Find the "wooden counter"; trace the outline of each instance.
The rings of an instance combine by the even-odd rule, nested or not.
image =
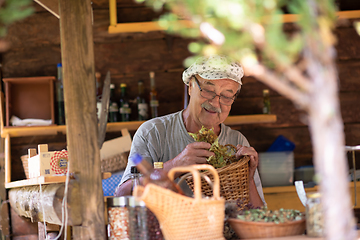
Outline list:
[[[265,200],[269,209],[274,210],[282,208],[292,209],[296,209],[301,211],[305,211],[305,207],[302,204],[297,194],[295,186],[282,186],[280,187],[267,187],[263,188]],[[357,181],[356,188],[356,202],[355,200],[354,183],[350,181],[349,186],[352,200],[355,208],[360,208],[360,183]],[[310,188],[305,188],[306,193],[318,191],[318,186]]]
[[[306,235],[297,235],[295,236],[280,237],[274,238],[264,238],[250,239],[253,240],[263,240],[268,239],[275,240],[300,240],[304,239],[309,240],[323,240],[326,238],[320,237],[309,237]],[[357,230],[358,238],[359,240],[360,236],[360,230]]]

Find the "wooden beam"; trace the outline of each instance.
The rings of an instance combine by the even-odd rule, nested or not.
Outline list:
[[[68,146],[69,158],[69,168],[70,172],[75,172],[79,180],[82,222],[82,227],[73,227],[73,239],[105,239],[104,203],[101,176],[101,170],[100,151],[98,145],[98,128],[96,111],[94,51],[91,0],[59,0],[61,48],[63,71],[65,112],[67,127],[66,133]]]
[[[1,229],[2,235],[5,235],[6,240],[9,240],[10,238],[11,233],[10,230],[10,224],[9,209],[10,207],[8,202],[5,201],[4,200],[0,206],[0,217]]]
[[[59,19],[60,18],[59,13],[59,5],[58,0],[35,0],[33,1],[37,3],[51,13],[56,17]]]
[[[109,12],[110,22],[110,26],[116,26],[117,24],[117,1],[115,0],[109,0]]]
[[[10,182],[11,182],[11,156],[10,145],[11,147],[10,139],[10,135],[7,134],[5,137],[5,171],[5,185]]]

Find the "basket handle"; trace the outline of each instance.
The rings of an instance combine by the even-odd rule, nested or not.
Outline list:
[[[211,188],[212,189],[213,189],[213,185],[214,185],[210,178],[206,175],[204,173],[200,172],[200,176],[208,183]],[[186,178],[192,174],[189,172],[185,174],[183,174],[180,178],[180,179],[177,184],[179,185],[184,181],[185,181]]]
[[[201,179],[200,172],[197,170],[207,170],[212,174],[214,178],[213,195],[215,199],[220,199],[220,182],[218,174],[214,167],[208,164],[196,164],[198,165],[193,165],[181,167],[176,167],[171,169],[168,173],[169,178],[173,181],[174,180],[174,176],[176,172],[188,172],[192,173],[194,181],[194,191],[195,199],[200,200],[202,199],[201,190]]]

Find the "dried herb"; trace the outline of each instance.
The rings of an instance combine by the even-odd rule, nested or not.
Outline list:
[[[215,168],[220,168],[230,164],[234,162],[237,162],[238,160],[235,155],[236,151],[236,147],[230,144],[224,145],[220,145],[218,142],[218,137],[214,132],[214,128],[208,129],[203,126],[202,127],[197,133],[189,133],[189,135],[193,137],[195,141],[200,142],[207,142],[211,144],[209,151],[214,152],[216,156],[211,156],[207,159],[208,163],[212,165]]]
[[[235,200],[227,200],[225,203],[225,211],[224,226],[224,230],[223,232],[225,239],[229,240],[233,240],[238,239],[238,238],[235,232],[227,220],[230,218],[235,218],[244,210],[254,209],[258,209],[261,207],[256,207],[250,203],[245,203],[247,202],[245,198],[239,198]]]
[[[300,220],[304,219],[304,214],[297,210],[289,209],[281,209],[273,211],[272,210],[268,210],[266,206],[259,209],[255,209],[243,210],[236,218],[244,221],[263,222],[272,222],[277,224],[287,222]]]

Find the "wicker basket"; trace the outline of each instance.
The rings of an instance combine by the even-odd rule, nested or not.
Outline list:
[[[133,195],[138,197],[145,202],[147,207],[154,213],[159,221],[165,239],[177,240],[192,239],[214,240],[219,239],[224,240],[223,232],[225,200],[220,197],[219,190],[219,178],[215,169],[209,165],[195,165],[186,167],[177,167],[170,170],[168,174],[172,181],[175,172],[192,172],[195,184],[195,198],[188,197],[158,186],[153,184],[148,184],[145,188],[141,186],[135,188]],[[214,196],[210,198],[202,198],[201,191],[200,174],[198,169],[206,169],[214,175]]]
[[[129,151],[118,154],[105,159],[101,159],[101,172],[116,172],[125,169],[127,164],[128,159]]]
[[[249,170],[248,161],[251,159],[247,156],[245,156],[239,160],[239,161],[218,169],[216,169],[218,173],[220,180],[220,195],[227,200],[233,200],[242,199],[243,203],[245,204],[249,203]],[[206,196],[212,197],[212,187],[202,178],[201,183],[202,193]],[[187,183],[194,192],[194,187],[192,175],[184,177]],[[207,171],[202,173],[206,175],[213,181],[212,175]]]
[[[228,221],[238,237],[241,239],[264,238],[269,238],[289,236],[298,235],[304,234],[306,228],[305,219],[301,220],[282,223],[277,223],[279,224],[274,223],[258,222],[252,222],[240,220],[241,219],[229,218]]]

